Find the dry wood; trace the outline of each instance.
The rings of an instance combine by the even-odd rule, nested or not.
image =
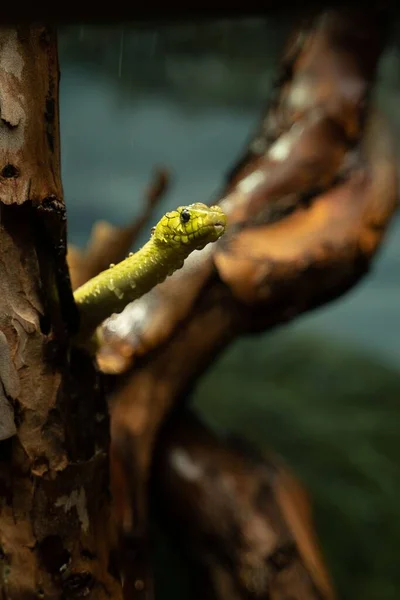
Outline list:
[[[1,368],[1,418],[6,410],[9,419],[3,425],[0,446],[0,597],[12,600],[39,598],[76,598],[88,595],[92,598],[120,598],[121,590],[117,574],[111,569],[111,529],[107,452],[109,430],[106,406],[93,365],[85,356],[68,355],[68,333],[76,328],[77,324],[66,260],[66,221],[60,176],[57,46],[55,32],[44,26],[0,28],[0,228],[0,338],[2,349]]]

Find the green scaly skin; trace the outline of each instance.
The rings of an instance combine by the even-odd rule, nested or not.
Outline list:
[[[127,304],[140,297],[183,266],[184,261],[192,251],[204,248],[208,243],[217,241],[226,229],[226,216],[218,205],[210,207],[200,202],[184,207],[180,207],[164,215],[153,229],[151,238],[141,249],[116,265],[102,272],[75,290],[74,297],[80,313],[80,329],[74,341],[77,345],[81,345],[89,347],[95,343],[92,337],[99,325],[112,314],[121,312]]]

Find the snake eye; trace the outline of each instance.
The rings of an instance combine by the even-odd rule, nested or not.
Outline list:
[[[190,211],[187,209],[183,209],[181,212],[180,217],[183,223],[187,223],[190,219]]]

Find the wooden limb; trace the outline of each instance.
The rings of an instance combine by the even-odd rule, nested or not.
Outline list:
[[[235,243],[247,238],[246,251],[252,247],[253,258],[230,250],[220,254],[218,260],[224,261],[224,273],[238,274],[238,278],[229,280],[229,288],[214,274],[207,282],[195,304],[195,308],[163,346],[137,361],[135,370],[121,384],[113,399],[112,410],[112,426],[113,450],[130,465],[129,478],[135,473],[130,491],[134,507],[130,508],[137,516],[134,523],[129,516],[129,526],[142,528],[146,520],[146,481],[152,453],[152,446],[159,427],[167,412],[187,391],[219,351],[235,337],[247,331],[259,331],[285,321],[338,295],[353,285],[364,273],[383,235],[384,227],[395,206],[397,189],[394,157],[388,153],[383,130],[376,120],[370,130],[374,143],[368,149],[368,174],[352,180],[321,197],[308,211],[293,214],[290,221],[284,220],[271,227],[271,238],[261,230],[255,230],[250,239],[245,229]],[[246,302],[241,302],[236,298],[242,293]],[[233,287],[237,297],[230,292]]]
[[[0,416],[5,406],[9,419],[1,429],[0,456],[0,596],[12,600],[39,598],[75,598],[89,595],[92,599],[121,598],[121,587],[117,575],[110,570],[111,529],[107,455],[108,423],[106,407],[93,366],[85,357],[69,359],[68,334],[76,325],[76,317],[66,261],[66,222],[60,175],[57,42],[55,32],[44,26],[0,28],[0,229],[0,340],[1,344],[0,377]]]
[[[82,251],[72,246],[68,247],[68,261],[73,289],[77,288],[90,279],[109,267],[111,263],[117,263],[124,259],[143,228],[150,218],[155,207],[167,191],[169,184],[169,175],[165,169],[155,169],[151,182],[145,194],[144,206],[141,214],[125,227],[116,227],[103,220],[94,224],[86,250]]]
[[[364,163],[360,142],[364,132],[371,87],[384,41],[388,15],[379,11],[330,11],[302,24],[290,40],[282,62],[279,86],[270,107],[252,138],[243,157],[229,175],[227,183],[221,193],[219,202],[229,217],[228,231],[221,243],[193,255],[179,272],[126,309],[105,322],[102,332],[104,343],[98,357],[99,366],[106,372],[121,372],[128,369],[138,358],[164,343],[190,311],[216,265],[219,275],[236,291],[240,282],[240,272],[236,282],[234,264],[229,270],[225,258],[227,241],[244,239],[236,233],[238,228],[247,227],[246,248],[242,246],[240,261],[250,254],[248,238],[257,234],[254,226],[266,225],[260,232],[260,239],[265,240],[264,232],[269,224],[296,210],[303,210],[318,200],[324,191],[332,190],[351,175],[357,177]],[[309,257],[316,247],[310,236],[304,245],[304,262],[311,264]],[[269,272],[271,261],[265,260],[262,267]],[[334,261],[336,249],[332,249],[328,259]],[[386,210],[388,219],[393,209],[391,203]],[[307,211],[304,215],[306,229],[309,216]],[[281,243],[287,247],[287,237],[282,237]],[[321,229],[322,236],[327,235],[326,227]],[[287,279],[282,272],[281,284]],[[359,221],[352,219],[355,227]],[[310,235],[313,227],[310,219]]]
[[[398,181],[395,152],[385,120],[373,111],[368,121],[360,148],[360,163],[345,180],[315,198],[309,207],[292,213],[286,218],[274,224],[250,226],[237,234],[228,234],[216,253],[215,260],[220,276],[229,286],[235,296],[254,309],[254,328],[276,325],[335,297],[353,285],[364,275],[382,240],[389,221],[397,206]]]
[[[279,227],[287,239],[293,240],[293,246],[286,243],[278,233],[271,236],[271,244],[263,243],[269,236],[259,237],[256,229],[245,247],[254,250],[253,261],[246,254],[229,251],[219,256],[227,260],[225,273],[236,273],[232,261],[236,261],[238,278],[225,285],[216,274],[210,276],[184,326],[176,329],[165,344],[137,361],[135,370],[120,382],[120,387],[112,399],[111,411],[111,469],[122,469],[124,484],[122,496],[119,484],[112,486],[114,497],[120,495],[120,511],[116,516],[120,529],[131,538],[145,539],[147,523],[147,485],[154,444],[159,428],[169,410],[187,396],[191,386],[221,350],[236,336],[249,331],[260,331],[291,319],[297,314],[311,309],[350,288],[364,273],[382,237],[388,219],[395,207],[397,188],[395,162],[380,122],[374,117],[368,130],[375,144],[365,144],[369,174],[352,179],[315,201],[307,219],[308,211],[293,213],[291,221],[283,220],[270,228]],[[268,249],[274,260],[264,254],[257,256],[258,248]],[[249,289],[251,295],[240,302],[237,297]],[[253,278],[253,273],[262,272],[263,267],[267,269],[259,279]],[[275,259],[274,252],[280,251],[279,260]],[[232,294],[233,281],[237,286]],[[240,236],[248,235],[245,229]]]
[[[231,219],[228,232],[216,247],[196,256],[168,281],[153,290],[104,327],[103,369],[112,353],[121,360],[113,369],[122,371],[135,363],[135,369],[121,380],[111,404],[112,422],[111,462],[113,471],[119,469],[124,481],[123,488],[113,484],[113,495],[121,498],[117,520],[123,536],[139,539],[147,535],[147,485],[155,440],[162,422],[171,409],[186,398],[191,388],[213,359],[234,338],[244,333],[263,331],[335,298],[350,288],[365,274],[379,247],[397,204],[396,160],[389,133],[380,117],[370,109],[368,98],[376,66],[383,44],[385,26],[378,14],[363,12],[359,15],[346,11],[324,13],[297,36],[303,43],[291,44],[289,64],[270,113],[264,120],[259,134],[266,145],[254,144],[231,174],[220,200]],[[298,102],[294,111],[290,97]]]
[[[217,438],[193,413],[185,412],[173,417],[164,428],[158,442],[153,471],[152,495],[156,508],[164,523],[169,523],[184,545],[204,567],[212,589],[200,596],[218,600],[271,598],[278,600],[289,598],[309,600],[332,600],[335,596],[315,537],[309,499],[302,486],[279,459],[272,455],[264,456],[242,440]]]

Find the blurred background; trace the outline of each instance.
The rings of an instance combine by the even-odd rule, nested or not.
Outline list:
[[[365,280],[342,298],[278,330],[235,343],[203,378],[193,398],[196,406],[212,426],[239,432],[262,448],[277,450],[306,484],[314,501],[318,533],[339,593],[344,600],[398,600],[400,596],[400,574],[398,570],[400,470],[400,226],[398,218],[393,221],[383,246]],[[195,201],[206,201],[218,191],[230,166],[235,162],[267,102],[280,53],[291,24],[288,18],[155,26],[77,26],[60,29],[62,175],[68,214],[69,242],[82,247],[87,242],[93,222],[102,219],[122,225],[138,213],[154,166],[163,165],[173,173],[172,188],[154,212],[154,223],[167,209]],[[400,149],[400,27],[381,62],[375,97],[390,120]],[[158,545],[158,598],[190,598],[190,586],[185,588],[184,557],[165,540]],[[171,591],[171,581],[176,576],[180,584]],[[143,243],[149,234],[146,230],[138,242]]]

